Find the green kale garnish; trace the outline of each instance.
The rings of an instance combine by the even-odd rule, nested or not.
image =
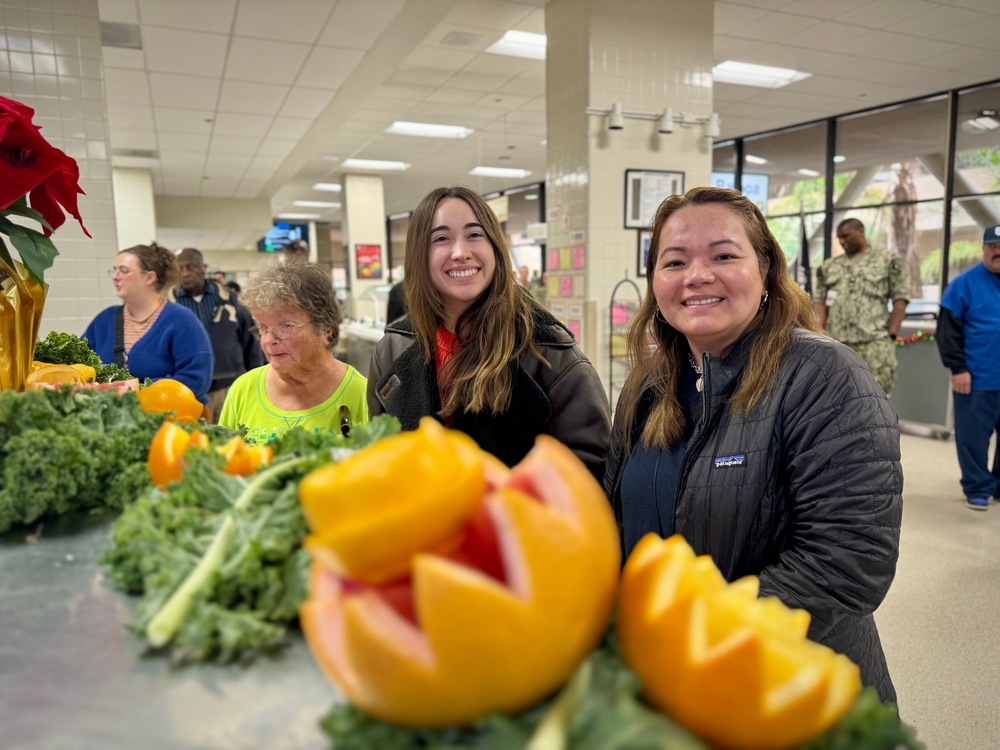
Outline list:
[[[222,457],[212,451],[192,451],[184,476],[166,490],[152,488],[129,506],[112,526],[112,546],[102,557],[114,585],[130,593],[142,594],[131,630],[145,637],[153,648],[169,645],[171,658],[179,663],[212,660],[220,662],[251,658],[255,653],[280,647],[307,594],[309,558],[300,546],[307,530],[297,499],[298,482],[309,471],[399,429],[398,420],[381,416],[368,425],[357,426],[347,438],[335,433],[315,433],[295,428],[274,443],[275,457],[271,465],[252,477],[234,477],[221,472]]]
[[[86,340],[72,334],[53,331],[43,340],[36,343],[34,355],[35,360],[52,364],[70,365],[75,364],[84,364],[96,368],[101,365],[101,361],[97,354],[92,351]]]

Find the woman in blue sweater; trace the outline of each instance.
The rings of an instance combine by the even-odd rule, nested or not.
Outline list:
[[[98,314],[82,335],[104,363],[114,362],[127,368],[138,380],[171,378],[187,385],[202,403],[206,403],[213,370],[213,354],[207,333],[195,315],[180,305],[166,300],[163,291],[174,283],[178,275],[177,260],[170,251],[155,244],[149,246],[140,245],[129,248],[119,253],[110,272],[117,294],[124,304],[109,307]]]

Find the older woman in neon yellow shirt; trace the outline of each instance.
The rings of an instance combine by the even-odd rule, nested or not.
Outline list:
[[[243,374],[231,385],[218,422],[234,429],[246,426],[248,439],[260,443],[269,442],[294,426],[315,430],[341,430],[347,424],[368,422],[367,379],[351,366],[336,359],[332,353],[338,339],[340,317],[329,273],[314,263],[284,264],[264,268],[252,277],[240,295],[240,300],[250,311],[256,323],[253,330],[259,338],[268,364]]]

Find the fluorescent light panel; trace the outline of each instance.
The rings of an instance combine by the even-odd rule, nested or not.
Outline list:
[[[378,171],[403,171],[412,166],[408,163],[398,161],[380,160],[358,159],[349,158],[342,163],[342,167],[348,169],[364,169]]]
[[[545,60],[547,39],[545,35],[519,31],[509,30],[497,41],[485,50],[488,53],[540,60]]]
[[[798,174],[809,177],[818,177],[821,173],[817,171],[811,169],[805,168],[801,168],[797,170]]]
[[[342,186],[338,183],[320,182],[313,185],[313,189],[318,191],[337,192],[341,192]]]
[[[531,174],[530,171],[522,169],[508,168],[481,166],[477,166],[469,172],[470,175],[509,178],[522,178]]]
[[[712,73],[715,82],[775,89],[809,77],[811,74],[790,69],[759,65],[734,61],[726,61],[714,67]]]
[[[293,205],[301,207],[316,208],[341,208],[341,203],[336,202],[303,200],[297,200],[292,203]]]
[[[761,165],[766,164],[768,160],[765,158],[749,154],[744,156],[745,162],[756,165]]]
[[[386,129],[385,133],[414,136],[440,138],[463,139],[475,131],[463,126],[397,121]]]
[[[276,218],[283,219],[315,220],[320,219],[320,214],[312,213],[283,212],[283,213],[278,214]]]
[[[832,160],[835,163],[841,163],[845,161],[847,157],[844,155],[835,155]]]
[[[1000,123],[992,117],[986,116],[979,116],[981,117],[972,118],[965,121],[969,129],[975,132],[990,132],[1000,128]]]

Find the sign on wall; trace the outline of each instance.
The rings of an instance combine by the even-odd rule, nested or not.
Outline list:
[[[382,279],[381,245],[375,244],[355,244],[356,268],[356,277],[360,279]]]

